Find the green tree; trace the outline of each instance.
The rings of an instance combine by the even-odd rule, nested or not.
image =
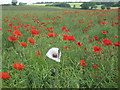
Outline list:
[[[98,7],[96,6],[92,7],[96,9]]]
[[[17,5],[17,0],[12,0],[12,5],[15,5],[13,6]]]
[[[89,9],[90,7],[92,10],[95,5],[95,2],[84,2],[84,3],[80,5],[82,9]]]
[[[70,7],[70,5],[66,3],[54,3],[51,5],[47,5],[45,6],[50,6],[63,7]]]
[[[105,7],[104,4],[103,6],[102,4],[101,9],[103,9],[104,11]]]
[[[74,8],[77,6],[73,5],[73,9]]]
[[[107,9],[112,9],[109,7],[107,7]]]

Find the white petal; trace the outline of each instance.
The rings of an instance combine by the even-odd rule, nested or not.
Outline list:
[[[46,55],[48,57],[51,59],[57,61],[55,62],[60,62],[61,52],[59,54],[58,51],[60,49],[56,48],[53,48],[49,49],[49,50]],[[57,56],[56,59],[54,56],[53,58],[53,54],[55,54],[56,52]]]

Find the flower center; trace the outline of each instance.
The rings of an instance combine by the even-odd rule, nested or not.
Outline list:
[[[55,52],[52,56],[55,58],[57,58],[57,54]]]

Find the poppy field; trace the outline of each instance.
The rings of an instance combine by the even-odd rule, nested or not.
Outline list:
[[[2,88],[118,88],[118,71],[119,73],[118,66],[118,47],[120,46],[120,42],[118,40],[119,36],[118,35],[118,27],[120,24],[118,21],[120,17],[118,17],[118,9],[104,10],[81,10],[65,9],[55,10],[57,11],[52,10],[40,9],[28,10],[24,9],[20,10],[20,8],[15,10],[6,10],[5,11],[3,7],[2,18],[2,28],[0,29],[3,33],[2,38],[2,71],[0,71],[0,79],[2,82]],[[47,57],[46,54],[48,50],[55,47],[60,49],[61,53],[60,62],[57,62]]]

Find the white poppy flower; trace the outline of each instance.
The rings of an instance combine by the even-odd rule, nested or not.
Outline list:
[[[51,59],[57,61],[55,62],[60,62],[61,52],[60,53],[59,48],[52,48],[50,49],[49,49],[46,55],[48,57]]]

